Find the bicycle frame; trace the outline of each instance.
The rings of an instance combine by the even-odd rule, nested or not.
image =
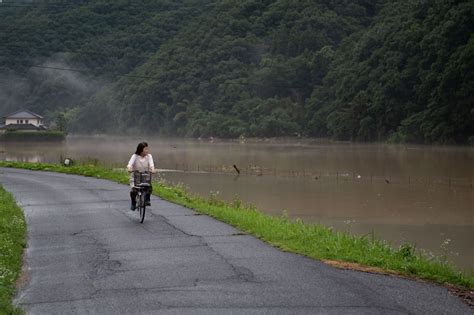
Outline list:
[[[142,173],[138,172],[134,172],[134,184],[133,188],[137,192],[136,197],[136,203],[139,216],[140,223],[143,223],[145,215],[146,209],[145,196],[147,193],[151,193],[152,186],[151,185],[151,173],[146,172]],[[142,180],[145,178],[145,181]]]

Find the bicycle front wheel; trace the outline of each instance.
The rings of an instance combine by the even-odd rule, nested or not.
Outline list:
[[[146,207],[145,200],[145,195],[143,192],[141,195],[140,193],[139,204],[139,212],[138,210],[139,215],[139,219],[140,223],[143,223],[145,216]]]

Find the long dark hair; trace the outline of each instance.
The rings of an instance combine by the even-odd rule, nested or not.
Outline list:
[[[142,142],[138,144],[135,154],[138,155],[140,155],[143,151],[145,147],[149,147],[148,146],[147,142]]]

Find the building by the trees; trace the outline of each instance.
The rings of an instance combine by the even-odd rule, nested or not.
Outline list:
[[[4,117],[5,119],[5,124],[0,126],[0,133],[7,131],[29,131],[33,132],[38,131],[43,131],[48,129],[43,123],[43,116],[39,115],[28,110],[19,110]]]

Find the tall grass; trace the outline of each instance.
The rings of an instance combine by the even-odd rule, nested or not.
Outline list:
[[[418,251],[410,244],[405,244],[398,248],[393,248],[383,241],[364,236],[356,236],[343,232],[338,232],[321,225],[304,223],[300,220],[291,220],[285,216],[271,216],[263,213],[251,205],[245,205],[240,201],[226,202],[219,200],[216,194],[207,199],[190,193],[181,185],[173,186],[161,181],[154,183],[154,193],[164,199],[183,205],[232,225],[244,232],[255,236],[283,250],[289,251],[317,259],[347,262],[376,267],[392,272],[413,277],[430,280],[442,284],[446,283],[467,289],[474,289],[474,275],[464,273],[459,271],[442,257],[429,257]],[[124,170],[115,170],[93,165],[76,165],[71,167],[49,164],[38,164],[18,162],[0,162],[0,166],[60,172],[90,176],[107,179],[121,183],[128,183],[128,176]]]
[[[22,210],[17,206],[13,197],[0,186],[0,314],[9,314],[22,313],[10,303],[16,290],[15,284],[21,272],[23,250],[26,245],[25,237],[26,235],[26,225]]]

